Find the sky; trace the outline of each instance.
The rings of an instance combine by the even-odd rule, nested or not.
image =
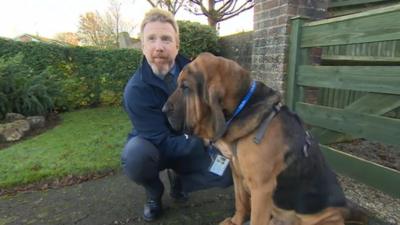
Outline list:
[[[79,16],[87,12],[93,11],[97,11],[101,14],[107,11],[110,5],[109,0],[0,0],[0,37],[5,37],[12,38],[25,33],[52,38],[58,33],[63,32],[77,32],[79,24]],[[150,7],[146,0],[118,0],[122,5],[121,9],[122,19],[136,25],[136,29],[131,32],[131,36],[137,36],[138,28],[145,13]],[[253,30],[253,10],[251,9],[231,19],[221,22],[219,34],[223,36],[243,31]],[[207,24],[207,20],[205,16],[196,16],[189,13],[181,8],[176,16],[176,20],[189,20]]]

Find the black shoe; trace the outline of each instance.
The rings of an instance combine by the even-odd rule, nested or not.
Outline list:
[[[149,199],[146,203],[144,207],[144,211],[143,216],[144,220],[148,222],[153,221],[159,217],[162,213],[162,204],[161,200],[157,200]]]
[[[169,169],[170,170],[167,170],[168,177],[170,184],[170,195],[174,200],[178,202],[183,202],[181,203],[188,201],[189,198],[187,193],[182,190],[182,184],[180,178],[173,170]]]

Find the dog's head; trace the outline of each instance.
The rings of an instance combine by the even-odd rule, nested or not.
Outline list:
[[[163,108],[163,112],[167,115],[170,125],[176,130],[182,130],[188,133],[197,135],[203,138],[212,140],[220,136],[224,133],[225,129],[226,116],[231,116],[237,105],[241,99],[246,93],[251,83],[251,79],[248,72],[231,60],[215,56],[209,53],[202,53],[192,62],[183,69],[178,78],[178,87],[169,98]]]

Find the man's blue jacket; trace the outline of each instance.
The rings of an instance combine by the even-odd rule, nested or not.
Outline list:
[[[168,158],[174,158],[187,155],[191,150],[203,147],[203,142],[197,136],[186,136],[181,133],[174,132],[170,126],[166,117],[161,109],[171,93],[168,93],[168,89],[164,81],[155,75],[152,71],[150,66],[144,57],[141,65],[130,79],[125,87],[123,99],[124,107],[131,121],[133,128],[131,132],[128,136],[128,140],[134,136],[138,136],[148,140],[154,144],[159,150],[161,155]],[[178,54],[175,60],[175,64],[179,71],[191,61]]]

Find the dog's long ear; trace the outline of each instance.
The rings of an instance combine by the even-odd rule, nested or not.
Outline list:
[[[220,138],[225,132],[226,129],[225,118],[223,111],[222,104],[222,100],[223,94],[221,89],[219,89],[215,86],[211,86],[210,88],[209,86],[208,92],[209,104],[211,108],[211,124],[213,131],[213,136],[212,140],[216,140]]]

